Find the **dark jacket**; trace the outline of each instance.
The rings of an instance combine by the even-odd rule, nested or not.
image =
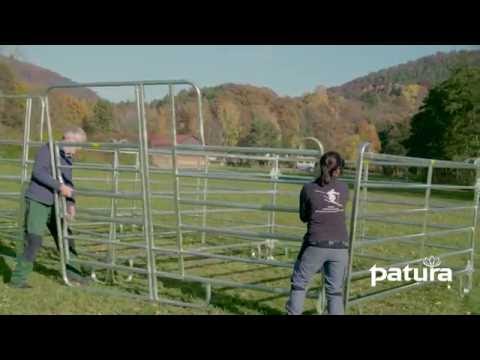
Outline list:
[[[348,199],[348,185],[341,181],[335,179],[329,184],[322,187],[318,183],[314,182],[304,185],[300,195],[300,218],[302,222],[308,223],[307,231],[304,237],[304,242],[310,245],[329,248],[339,248],[343,249],[348,248],[348,235],[345,220],[345,210]]]
[[[52,172],[49,146],[44,144],[40,149],[36,157],[29,186],[25,194],[25,197],[36,201],[46,205],[53,205],[54,201],[54,192],[59,192],[60,186],[60,182],[56,179],[52,177]],[[64,184],[74,189],[74,185],[72,179],[72,168],[62,168],[61,171]],[[72,166],[72,159],[61,149],[60,151],[61,165]],[[72,204],[75,202],[74,198],[67,198],[67,203]]]

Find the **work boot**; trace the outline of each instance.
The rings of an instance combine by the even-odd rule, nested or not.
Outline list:
[[[89,276],[83,271],[82,266],[79,268],[70,264],[67,264],[66,266],[68,278],[72,281],[80,284],[81,285],[88,285],[91,281]],[[71,256],[75,257],[75,254]]]
[[[67,269],[67,273],[68,279],[72,282],[77,283],[81,285],[88,285],[91,283],[91,279],[88,277],[82,275],[82,274],[77,271],[69,269]]]
[[[14,288],[18,288],[25,289],[31,287],[27,283],[28,277],[33,270],[33,263],[26,260],[22,257],[17,257],[17,262],[15,270],[12,273],[11,279],[9,285]]]

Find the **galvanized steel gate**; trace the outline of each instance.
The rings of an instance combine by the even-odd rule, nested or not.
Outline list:
[[[298,223],[296,201],[301,185],[313,179],[313,174],[293,171],[291,166],[301,161],[316,161],[323,152],[323,146],[317,140],[319,150],[230,147],[205,145],[201,92],[190,80],[108,83],[93,83],[49,88],[45,97],[40,97],[42,116],[46,121],[55,175],[61,180],[58,152],[64,142],[53,142],[48,94],[57,89],[89,87],[131,87],[135,92],[138,126],[138,143],[123,142],[71,144],[110,157],[101,163],[74,163],[75,171],[94,172],[96,176],[82,178],[88,185],[76,184],[77,197],[103,201],[99,207],[84,206],[80,199],[77,219],[69,223],[64,200],[56,196],[57,224],[61,234],[61,266],[64,283],[71,285],[66,272],[66,263],[92,267],[92,278],[100,284],[84,289],[138,297],[180,306],[203,306],[210,302],[212,286],[238,288],[268,292],[284,297],[289,293],[288,279],[305,227]],[[442,161],[394,156],[369,152],[366,143],[360,149],[356,164],[350,164],[343,178],[354,186],[350,222],[350,263],[346,278],[345,301],[347,307],[361,305],[364,301],[423,284],[417,281],[373,290],[365,285],[372,261],[381,262],[386,266],[421,265],[427,249],[435,249],[434,255],[442,259],[455,258],[454,271],[461,279],[467,275],[467,284],[461,283],[462,291],[471,289],[477,225],[480,182],[480,164]],[[149,147],[145,100],[145,87],[167,86],[169,90],[171,143],[169,149]],[[198,130],[202,145],[177,145],[175,94],[175,85],[188,85],[192,87],[197,100]],[[203,285],[205,302],[200,303],[194,299],[172,300],[169,294],[163,294],[163,282],[169,279]],[[473,185],[432,184],[434,170],[441,167],[475,173],[471,178]],[[454,191],[473,194],[473,202],[468,205],[445,203],[437,206],[432,203],[432,191]],[[425,182],[397,180],[383,174],[387,168],[408,168],[426,168]],[[470,210],[468,224],[434,224],[434,214]],[[213,159],[259,162],[271,165],[257,169],[226,170],[213,163]],[[238,274],[265,268],[278,269],[279,278],[257,283]],[[207,265],[228,269],[233,265],[250,267],[245,270],[233,266],[231,278],[194,271]],[[387,191],[424,191],[421,201],[413,203]],[[172,167],[166,169],[151,165],[151,156],[169,156]],[[28,162],[29,115],[27,110],[22,170]],[[318,298],[317,309],[322,313],[324,306],[323,286],[308,294],[308,298]],[[196,168],[182,169],[178,160],[186,155],[198,159]],[[75,240],[80,249],[80,258],[72,258],[67,250],[69,237]],[[399,234],[386,234],[373,227],[373,236],[369,232],[371,223],[384,223],[384,230],[396,230]],[[421,214],[421,221],[402,220],[398,217]],[[446,237],[443,243],[430,243],[426,239]],[[422,229],[413,233],[408,232],[413,226]],[[403,243],[409,246],[409,253],[402,250]],[[98,177],[98,173],[110,174],[106,178]],[[27,173],[22,172],[22,181],[26,181]],[[374,206],[384,206],[372,213]],[[392,207],[395,211],[385,211],[385,207]],[[459,236],[467,236],[463,243]],[[68,234],[67,226],[74,231]]]

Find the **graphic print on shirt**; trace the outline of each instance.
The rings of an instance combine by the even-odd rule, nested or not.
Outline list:
[[[315,190],[316,193],[321,193],[323,197],[324,202],[325,202],[330,205],[328,205],[320,209],[318,209],[314,212],[323,213],[331,213],[342,212],[344,211],[343,206],[339,201],[340,197],[340,193],[336,191],[333,189],[329,190],[331,191],[325,192],[319,190]]]

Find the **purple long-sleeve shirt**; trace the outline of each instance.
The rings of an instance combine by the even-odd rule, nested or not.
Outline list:
[[[36,157],[32,173],[30,184],[25,194],[26,198],[39,202],[46,205],[53,205],[54,201],[54,193],[59,191],[60,187],[60,182],[52,176],[52,172],[49,145],[43,145],[40,149]],[[64,184],[74,189],[74,185],[72,179],[72,168],[62,168],[61,171]],[[72,159],[61,149],[60,151],[61,165],[72,166]],[[73,198],[67,198],[67,203],[73,204],[76,200]]]
[[[349,195],[348,190],[348,184],[335,179],[329,184],[322,186],[315,182],[304,185],[300,195],[300,220],[308,224],[306,233],[304,237],[304,241],[311,245],[329,248],[348,248],[348,235],[346,225],[345,210]]]

